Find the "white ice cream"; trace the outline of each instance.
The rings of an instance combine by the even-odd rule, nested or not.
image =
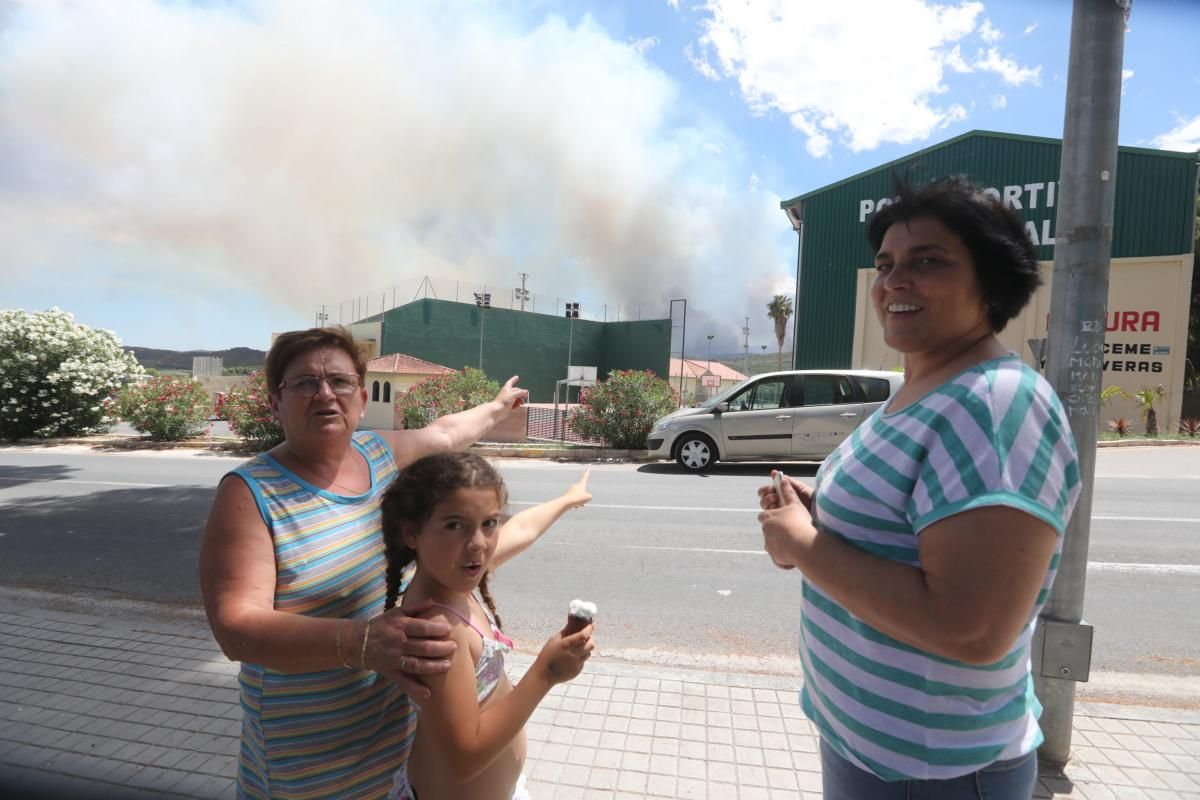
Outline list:
[[[570,616],[592,621],[597,611],[597,607],[595,603],[590,602],[579,599],[575,599],[569,602],[568,611]]]

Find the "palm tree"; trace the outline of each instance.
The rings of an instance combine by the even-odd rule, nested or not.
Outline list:
[[[1140,406],[1140,412],[1146,423],[1146,433],[1149,437],[1158,435],[1157,418],[1154,406],[1155,401],[1165,396],[1166,392],[1162,384],[1154,387],[1144,386],[1132,393],[1132,397]]]
[[[779,369],[782,370],[782,349],[786,336],[788,321],[793,311],[792,299],[785,294],[776,294],[767,306],[768,316],[773,322],[779,350]]]
[[[1127,399],[1134,400],[1133,396],[1121,387],[1116,385],[1101,389],[1099,396],[1099,406],[1104,407],[1115,397],[1123,397]]]

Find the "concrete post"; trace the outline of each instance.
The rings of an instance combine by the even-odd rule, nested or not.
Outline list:
[[[1130,3],[1111,0],[1074,0],[1061,165],[1046,373],[1066,409],[1078,448],[1082,494],[1066,530],[1056,581],[1040,619],[1033,655],[1034,688],[1045,709],[1040,722],[1046,738],[1038,754],[1045,761],[1059,766],[1069,761],[1076,679],[1085,679],[1090,665],[1090,628],[1082,623],[1098,426],[1097,415],[1101,381],[1115,192],[1123,39]]]

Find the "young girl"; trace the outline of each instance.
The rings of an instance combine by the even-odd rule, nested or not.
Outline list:
[[[449,672],[425,678],[433,696],[420,703],[416,739],[406,763],[396,772],[391,798],[398,800],[503,800],[526,798],[522,769],[526,750],[524,725],[552,686],[577,677],[593,648],[591,625],[572,636],[553,635],[516,687],[511,685],[504,671],[504,654],[514,646],[500,628],[500,620],[487,587],[487,573],[530,545],[567,509],[584,505],[591,497],[586,490],[587,474],[559,498],[517,514],[506,523],[503,549],[497,547],[502,510],[508,499],[498,472],[484,458],[466,453],[443,453],[418,459],[401,472],[382,500],[383,526],[387,559],[387,609],[395,606],[404,569],[415,561],[416,570],[403,595],[402,609],[414,609],[429,599],[436,607],[418,615],[451,624],[451,638],[458,644]]]

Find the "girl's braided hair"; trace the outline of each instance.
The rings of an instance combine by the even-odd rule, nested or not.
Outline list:
[[[415,461],[400,472],[383,496],[381,503],[386,562],[386,610],[395,607],[400,591],[401,578],[405,568],[414,562],[417,553],[404,544],[401,533],[406,529],[416,530],[426,523],[436,507],[457,490],[487,488],[495,490],[501,508],[507,503],[507,493],[502,478],[492,465],[478,455],[461,452],[447,452],[426,456]],[[480,594],[495,619],[497,627],[502,626],[487,584],[489,576],[485,574],[479,584]]]

